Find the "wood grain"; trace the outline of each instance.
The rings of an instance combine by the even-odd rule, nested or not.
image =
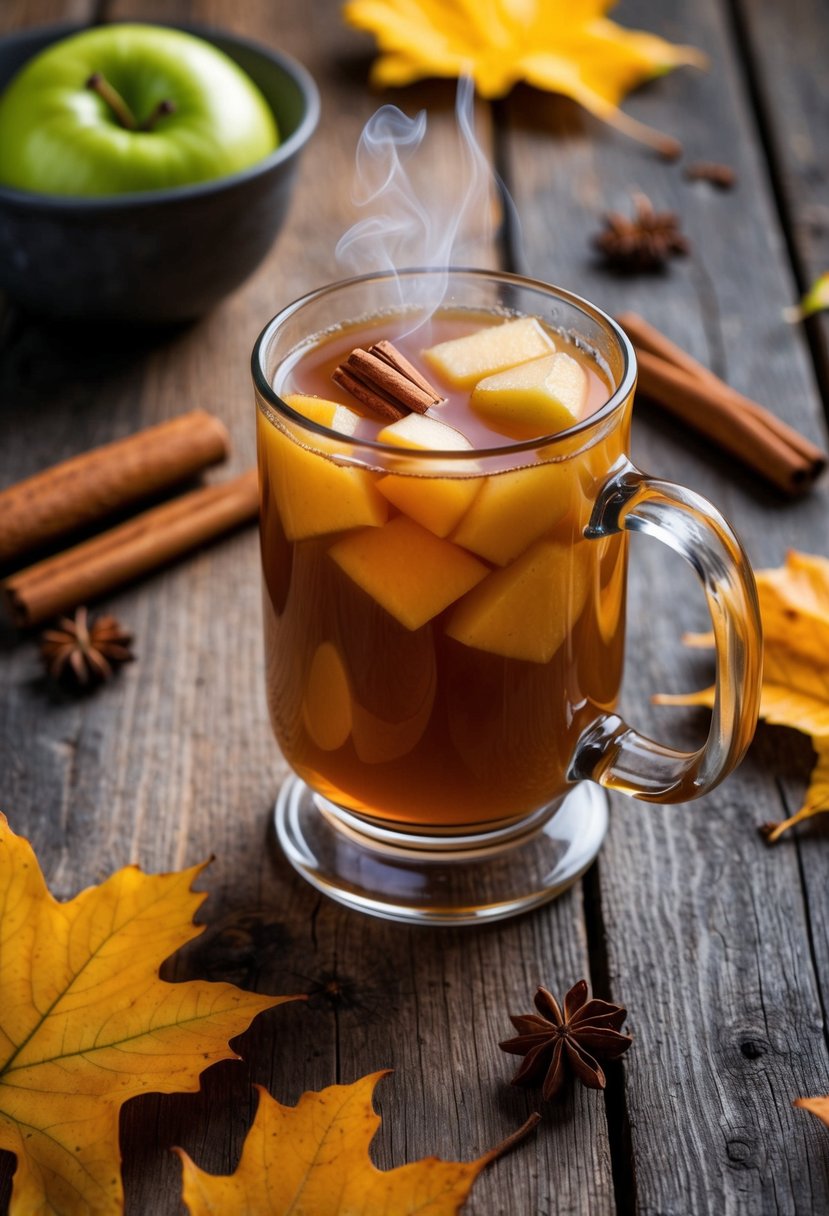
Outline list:
[[[486,1172],[466,1210],[482,1216],[816,1212],[829,1207],[829,1157],[821,1124],[789,1106],[797,1094],[826,1092],[829,1069],[825,1017],[829,972],[825,871],[827,834],[819,825],[772,851],[760,844],[754,825],[796,806],[812,761],[807,744],[790,733],[763,729],[741,772],[700,805],[663,809],[616,801],[611,835],[597,871],[554,905],[512,923],[471,931],[417,931],[373,921],[337,908],[298,880],[274,846],[269,812],[285,768],[272,740],[263,695],[256,537],[249,531],[106,602],[135,632],[138,661],[94,698],[75,703],[46,692],[31,641],[9,642],[0,653],[0,800],[15,829],[33,840],[54,893],[65,898],[131,860],[158,871],[216,855],[206,877],[205,933],[169,967],[169,978],[223,978],[267,992],[308,992],[311,1000],[267,1013],[237,1044],[242,1060],[208,1070],[199,1095],[140,1099],[127,1106],[122,1123],[129,1213],[163,1216],[179,1211],[178,1167],[168,1148],[179,1143],[209,1170],[232,1170],[252,1115],[251,1080],[291,1103],[301,1092],[391,1066],[377,1103],[385,1119],[375,1157],[384,1168],[428,1153],[471,1159],[524,1120],[533,1098],[506,1085],[512,1064],[495,1046],[540,981],[559,991],[588,972],[601,993],[626,1002],[637,1043],[610,1076],[608,1099],[580,1090],[549,1112],[535,1139]],[[769,187],[768,165],[725,0],[624,0],[619,19],[705,47],[714,61],[707,77],[685,71],[657,82],[628,103],[631,114],[682,137],[689,159],[729,160],[741,182],[731,195],[682,180],[681,166],[663,164],[565,104],[526,90],[478,114],[484,141],[510,182],[524,228],[524,253],[514,227],[502,246],[487,234],[489,216],[472,235],[468,260],[493,266],[506,250],[512,265],[579,291],[610,311],[636,308],[727,379],[812,435],[821,436],[814,370],[804,336],[779,322],[797,287]],[[72,0],[4,0],[0,31],[64,16],[157,19],[220,25],[280,47],[305,62],[323,88],[323,121],[301,167],[293,209],[273,252],[246,286],[198,325],[164,333],[78,334],[12,315],[4,322],[0,363],[0,487],[63,457],[197,405],[219,414],[231,431],[235,453],[225,476],[248,467],[255,453],[248,353],[265,320],[297,294],[339,276],[333,245],[354,217],[348,200],[354,151],[363,122],[381,100],[430,111],[429,175],[441,183],[454,173],[453,88],[434,82],[378,98],[365,87],[371,41],[343,30],[336,1],[116,0],[104,6]],[[706,659],[680,650],[681,630],[705,627],[702,598],[679,560],[649,541],[633,545],[626,711],[641,729],[689,746],[705,725],[697,715],[648,708],[649,693],[702,685]],[[825,551],[826,490],[796,504],[781,503],[677,425],[642,411],[636,423],[635,454],[643,466],[707,492],[732,518],[759,565],[778,565],[788,544]],[[682,213],[694,255],[655,279],[618,280],[597,269],[587,245],[605,207],[626,208],[636,187]],[[798,72],[797,55],[774,51],[785,79]],[[5,1203],[13,1161],[3,1156],[0,1204]],[[806,188],[793,173],[792,198]]]
[[[795,846],[769,852],[756,835],[756,823],[781,815],[780,778],[785,773],[790,798],[801,794],[810,763],[807,750],[762,727],[756,746],[738,774],[698,805],[661,809],[616,800],[610,838],[600,858],[597,885],[613,997],[627,1004],[636,1045],[623,1062],[633,1157],[627,1199],[631,1210],[661,1214],[820,1211],[829,1204],[829,1159],[813,1128],[805,1128],[789,1104],[802,1088],[825,1089],[829,1066],[819,979],[809,941],[825,940],[823,897],[802,880]],[[709,74],[677,73],[627,103],[637,118],[682,136],[688,159],[727,160],[739,170],[739,189],[726,195],[684,181],[680,170],[639,152],[565,105],[520,96],[507,106],[509,180],[525,223],[525,263],[533,272],[579,291],[610,311],[638,310],[742,391],[750,393],[814,437],[820,435],[820,408],[804,335],[781,322],[781,308],[791,299],[793,277],[768,188],[767,171],[724,7],[710,1],[661,9],[645,1],[623,5],[621,19],[700,46],[713,57]],[[656,737],[689,744],[699,736],[700,719],[648,707],[653,690],[701,687],[710,673],[678,647],[682,630],[706,628],[699,590],[653,541],[633,542],[625,706],[634,724]],[[825,552],[826,488],[795,507],[784,505],[678,426],[638,409],[634,454],[643,467],[707,493],[732,518],[757,565],[779,565],[789,544]],[[635,188],[680,214],[693,244],[693,257],[652,278],[616,279],[595,266],[588,244],[605,208],[628,208]],[[817,829],[806,847],[816,849],[815,870],[825,865],[825,835]]]
[[[829,267],[829,169],[826,162],[827,134],[829,127],[829,81],[825,70],[829,55],[829,25],[822,0],[798,0],[782,6],[773,0],[732,0],[736,33],[742,52],[747,84],[753,96],[768,157],[770,175],[787,236],[801,292]],[[823,313],[807,322],[825,399],[829,404],[829,314]]]
[[[733,11],[743,54],[747,80],[757,108],[779,210],[783,218],[799,289],[804,290],[829,267],[829,82],[825,66],[829,60],[829,26],[821,0],[799,0],[782,7],[769,0],[750,5],[744,0],[736,0]],[[825,842],[823,828],[817,823],[800,837],[790,837],[789,848],[797,851],[802,871],[810,921],[814,928],[811,942],[824,1015],[829,1008],[829,894],[825,877]],[[805,323],[823,393],[824,410],[829,418],[829,313],[821,313]],[[801,804],[800,785],[780,777],[781,802],[793,813]],[[817,550],[827,552],[826,540]]]
[[[125,1110],[123,1125],[128,1212],[152,1216],[178,1212],[179,1169],[168,1147],[181,1143],[206,1169],[232,1169],[252,1114],[251,1080],[262,1083],[283,1100],[384,1067],[395,1069],[378,1096],[384,1122],[375,1157],[385,1167],[428,1154],[471,1159],[523,1122],[533,1098],[506,1085],[514,1065],[496,1047],[510,1029],[506,1011],[526,1007],[540,981],[561,990],[589,969],[581,894],[577,889],[542,915],[479,933],[417,932],[352,915],[315,895],[275,851],[269,814],[284,768],[268,726],[262,683],[258,558],[254,534],[232,539],[106,603],[135,633],[138,662],[93,700],[50,703],[39,680],[33,646],[24,642],[2,656],[5,678],[0,687],[0,768],[5,770],[3,797],[15,829],[31,837],[55,892],[64,897],[131,860],[153,870],[182,866],[212,853],[205,935],[175,966],[173,975],[230,978],[268,992],[310,991],[311,1002],[264,1017],[239,1045],[245,1062],[211,1069],[200,1097],[142,1099]],[[109,4],[106,16],[220,24],[279,46],[303,60],[323,88],[323,119],[302,166],[292,214],[269,260],[243,290],[198,325],[172,334],[124,335],[102,352],[95,335],[61,343],[52,329],[18,319],[8,338],[0,485],[72,451],[198,404],[225,420],[235,445],[227,477],[252,461],[254,438],[248,362],[253,339],[271,315],[297,294],[338,276],[334,243],[354,218],[348,198],[355,148],[362,125],[381,100],[365,87],[368,40],[343,32],[334,0],[306,5],[142,2]],[[614,1209],[605,1113],[601,1095],[578,1093],[553,1114],[533,1143],[486,1172],[468,1212],[513,1214],[516,1194],[532,1212],[577,1211],[584,1202],[599,1216]],[[426,162],[432,181],[449,180],[456,162],[453,86],[436,84],[395,97],[410,112],[428,104],[432,131]],[[498,257],[482,222],[466,258],[491,265]],[[488,111],[481,107],[483,138],[488,140]]]
[[[96,0],[4,0],[0,15],[0,33],[4,34],[20,28],[69,21],[86,22],[93,18],[96,8]]]

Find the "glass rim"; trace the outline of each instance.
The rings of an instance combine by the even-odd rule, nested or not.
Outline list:
[[[336,281],[306,293],[283,308],[263,328],[253,347],[251,365],[255,389],[272,409],[303,429],[337,441],[346,449],[371,451],[398,457],[405,451],[408,458],[429,458],[461,463],[475,458],[504,456],[533,451],[540,446],[547,448],[596,429],[623,405],[635,387],[637,372],[635,353],[631,341],[618,323],[600,308],[577,294],[538,279],[505,271],[452,266],[447,268],[433,267],[413,267],[395,271],[373,272]],[[481,280],[498,281],[535,290],[555,297],[572,306],[606,329],[616,341],[622,356],[622,368],[618,386],[603,405],[586,418],[563,430],[525,440],[514,440],[498,446],[468,450],[409,449],[365,438],[345,435],[307,417],[287,404],[274,390],[265,372],[264,363],[273,335],[289,319],[307,305],[345,288],[362,283],[400,280],[425,275],[463,276]]]

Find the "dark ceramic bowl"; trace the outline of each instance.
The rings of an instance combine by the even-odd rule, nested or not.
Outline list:
[[[216,45],[245,70],[261,90],[275,114],[281,138],[280,146],[269,157],[239,173],[190,186],[88,199],[36,194],[0,186],[0,291],[26,310],[51,317],[153,323],[187,320],[204,313],[247,278],[269,250],[285,217],[300,153],[316,126],[319,114],[319,93],[308,71],[286,55],[223,32],[190,26],[182,27]],[[0,91],[23,63],[46,46],[80,29],[75,24],[25,30],[0,41]]]

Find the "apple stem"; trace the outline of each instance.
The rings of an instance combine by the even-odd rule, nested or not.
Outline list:
[[[138,126],[138,130],[143,131],[149,131],[153,130],[160,118],[167,116],[175,112],[177,108],[176,103],[170,99],[165,99],[158,102],[152,111],[144,121]]]
[[[86,82],[86,87],[97,93],[110,108],[121,126],[129,130],[135,130],[137,126],[135,117],[122,96],[105,78],[101,73],[96,72],[91,75]]]
[[[109,81],[101,73],[95,72],[86,80],[86,87],[97,93],[107,104],[122,127],[126,129],[147,132],[153,130],[160,118],[176,112],[176,103],[170,99],[165,99],[158,102],[145,120],[139,124],[125,100]]]

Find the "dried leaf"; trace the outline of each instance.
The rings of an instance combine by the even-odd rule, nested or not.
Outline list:
[[[794,322],[801,320],[822,310],[829,308],[829,272],[825,272],[815,280],[802,298],[798,305],[785,309],[784,315],[787,320]]]
[[[626,29],[604,17],[614,0],[348,0],[343,13],[351,25],[374,34],[381,53],[373,68],[372,81],[379,86],[402,86],[425,77],[472,76],[481,97],[503,97],[518,81],[570,97],[599,118],[670,155],[678,155],[679,144],[623,114],[617,107],[627,92],[639,84],[682,65],[706,66],[706,57],[693,47],[675,45],[647,32]]]
[[[829,811],[829,747],[823,745],[817,753],[817,761],[812,771],[809,785],[803,805],[795,814],[780,822],[764,824],[760,830],[769,844],[776,843],[782,834],[796,824],[823,812]]]
[[[808,1110],[824,1122],[829,1128],[829,1096],[824,1097],[806,1098],[799,1098],[794,1101],[794,1106]]]
[[[158,978],[159,964],[202,931],[191,919],[206,896],[189,890],[204,866],[155,877],[129,866],[63,904],[52,898],[30,844],[14,834],[0,816],[0,1144],[18,1156],[9,1216],[113,1216],[123,1210],[118,1124],[120,1108],[130,1097],[147,1092],[197,1092],[200,1073],[215,1061],[236,1057],[227,1040],[244,1031],[256,1014],[289,998],[262,997],[219,982],[166,983]]]
[[[829,558],[789,551],[784,566],[756,573],[764,638],[764,662],[760,717],[770,724],[787,726],[810,735],[817,757],[803,805],[792,817],[777,824],[763,825],[762,832],[771,844],[794,824],[829,810]],[[715,690],[711,687],[692,694],[654,696],[655,704],[713,706]],[[686,645],[713,646],[713,634],[685,636]]]
[[[381,1121],[372,1108],[372,1093],[383,1072],[361,1078],[352,1085],[335,1085],[318,1092],[305,1093],[295,1107],[283,1106],[259,1086],[259,1106],[234,1175],[214,1176],[199,1169],[182,1149],[177,1149],[183,1165],[183,1197],[190,1216],[344,1216],[376,1216],[380,1213],[408,1216],[452,1216],[459,1211],[480,1171],[535,1126],[540,1118],[534,1115],[514,1137],[470,1163],[452,1163],[430,1158],[386,1171],[377,1170],[369,1158],[369,1145]]]

